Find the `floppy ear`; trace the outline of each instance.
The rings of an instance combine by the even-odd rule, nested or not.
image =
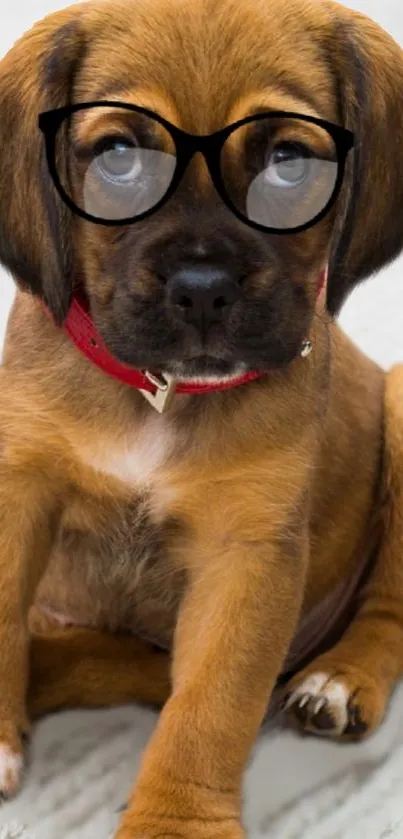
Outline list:
[[[349,153],[341,210],[336,232],[336,241],[330,265],[328,292],[328,308],[332,314],[336,314],[352,288],[396,258],[403,247],[403,50],[378,25],[361,14],[353,12],[334,3],[335,26],[327,44],[330,65],[335,68],[344,125],[355,133],[355,149]]]
[[[58,322],[62,321],[68,310],[73,284],[72,214],[58,196],[51,180],[46,163],[44,138],[38,127],[38,116],[41,111],[69,104],[75,72],[83,51],[83,36],[79,29],[79,5],[50,16],[38,23],[16,43],[0,64],[0,261],[11,273],[19,287],[43,298]]]

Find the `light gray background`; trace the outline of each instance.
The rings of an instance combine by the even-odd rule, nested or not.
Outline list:
[[[255,839],[344,839],[380,839],[387,836],[402,839],[403,834],[403,685],[397,693],[389,716],[381,731],[364,745],[340,747],[311,739],[299,740],[291,733],[278,732],[260,737],[247,779],[248,823]],[[116,819],[115,810],[122,804],[129,789],[144,745],[155,721],[154,715],[143,709],[128,708],[105,712],[64,714],[41,723],[34,739],[32,767],[23,793],[13,802],[0,809],[0,839],[10,839],[20,835],[18,825],[27,824],[29,836],[38,839],[106,839]],[[403,358],[403,260],[399,260],[352,295],[341,315],[342,325],[366,352],[386,367]],[[56,0],[0,0],[0,57],[34,21],[67,4]],[[347,5],[369,14],[403,43],[403,0],[352,0]],[[13,294],[13,283],[0,268],[0,344]]]

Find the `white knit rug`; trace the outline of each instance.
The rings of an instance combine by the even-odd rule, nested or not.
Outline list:
[[[376,839],[403,837],[403,684],[396,693],[387,719],[382,729],[369,741],[361,745],[339,746],[313,739],[301,737],[272,726],[259,737],[252,762],[247,773],[245,788],[246,821],[251,839]],[[0,809],[0,839],[109,839],[136,773],[142,751],[155,723],[156,715],[147,709],[126,707],[110,711],[65,713],[43,721],[38,727],[32,748],[31,765],[24,790],[17,798]]]

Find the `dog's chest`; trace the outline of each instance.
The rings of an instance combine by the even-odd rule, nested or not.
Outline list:
[[[137,438],[123,447],[86,454],[86,465],[115,480],[108,487],[116,486],[116,478],[124,487],[124,492],[101,497],[79,494],[65,514],[58,542],[39,600],[74,623],[99,626],[113,630],[129,630],[169,647],[175,626],[177,611],[184,585],[184,575],[173,558],[176,541],[180,533],[180,523],[169,515],[169,499],[174,491],[163,478],[164,467],[174,445],[172,435],[163,425],[152,422]]]
[[[116,479],[136,491],[146,488],[157,493],[158,487],[162,488],[164,482],[161,473],[173,451],[175,443],[175,434],[173,429],[161,415],[153,414],[148,417],[146,423],[135,433],[127,435],[126,439],[115,445],[96,447],[78,452],[81,461],[87,466],[91,467],[96,471]]]

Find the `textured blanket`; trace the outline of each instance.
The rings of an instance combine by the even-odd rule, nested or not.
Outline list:
[[[317,739],[303,738],[282,729],[276,720],[262,730],[245,780],[245,818],[251,839],[384,839],[403,839],[403,684],[394,696],[388,717],[380,731],[364,744],[338,746]],[[148,709],[127,707],[110,711],[65,713],[50,718],[39,724],[34,741],[25,788],[18,798],[0,808],[0,839],[110,839],[136,773],[143,749],[156,721],[156,715]]]

